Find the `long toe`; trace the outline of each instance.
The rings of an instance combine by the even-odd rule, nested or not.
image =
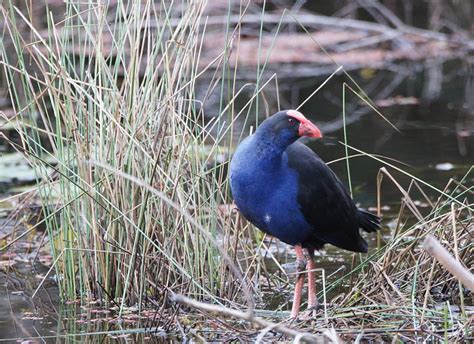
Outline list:
[[[324,310],[324,304],[319,303],[316,299],[315,305],[314,303],[311,307],[306,308],[309,310],[307,311],[311,311],[313,315],[315,315],[321,311]]]

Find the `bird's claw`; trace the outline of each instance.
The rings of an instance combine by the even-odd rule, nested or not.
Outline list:
[[[319,311],[324,309],[324,305],[318,302],[316,304],[312,306],[307,308],[307,310],[312,311],[316,312],[315,313],[319,312]]]

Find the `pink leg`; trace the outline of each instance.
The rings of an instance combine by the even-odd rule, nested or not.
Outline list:
[[[312,310],[316,310],[316,309],[318,305],[318,301],[316,297],[316,293],[315,272],[316,265],[314,261],[314,251],[312,250],[308,250],[308,254],[309,258],[307,263],[308,277],[308,309]]]
[[[294,296],[291,314],[291,318],[296,318],[298,315],[301,302],[302,291],[304,282],[304,273],[298,273],[297,280],[295,286]],[[303,250],[301,245],[296,245],[295,250],[297,258],[296,265],[297,263],[298,272],[300,271],[300,266],[302,263],[304,267],[304,257]]]

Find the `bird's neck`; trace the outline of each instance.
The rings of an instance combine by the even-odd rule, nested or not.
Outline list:
[[[258,160],[263,162],[266,164],[266,168],[273,167],[280,167],[284,159],[284,152],[288,146],[288,144],[282,142],[276,141],[271,137],[262,136],[257,138],[257,143],[255,149],[255,153],[258,158]]]

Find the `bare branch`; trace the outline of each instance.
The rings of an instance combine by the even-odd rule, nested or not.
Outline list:
[[[442,265],[453,275],[465,286],[473,292],[474,292],[474,275],[464,267],[463,267],[461,263],[452,257],[448,251],[431,235],[428,235],[425,239],[423,243],[424,249]]]
[[[232,317],[247,321],[264,329],[271,329],[271,331],[277,332],[288,336],[302,340],[309,343],[323,343],[328,340],[322,336],[318,336],[307,332],[303,332],[292,329],[281,324],[271,322],[259,317],[250,317],[248,312],[244,312],[217,305],[210,304],[197,301],[182,295],[174,294],[172,300],[186,306],[194,308],[205,312],[216,313],[220,315]]]

